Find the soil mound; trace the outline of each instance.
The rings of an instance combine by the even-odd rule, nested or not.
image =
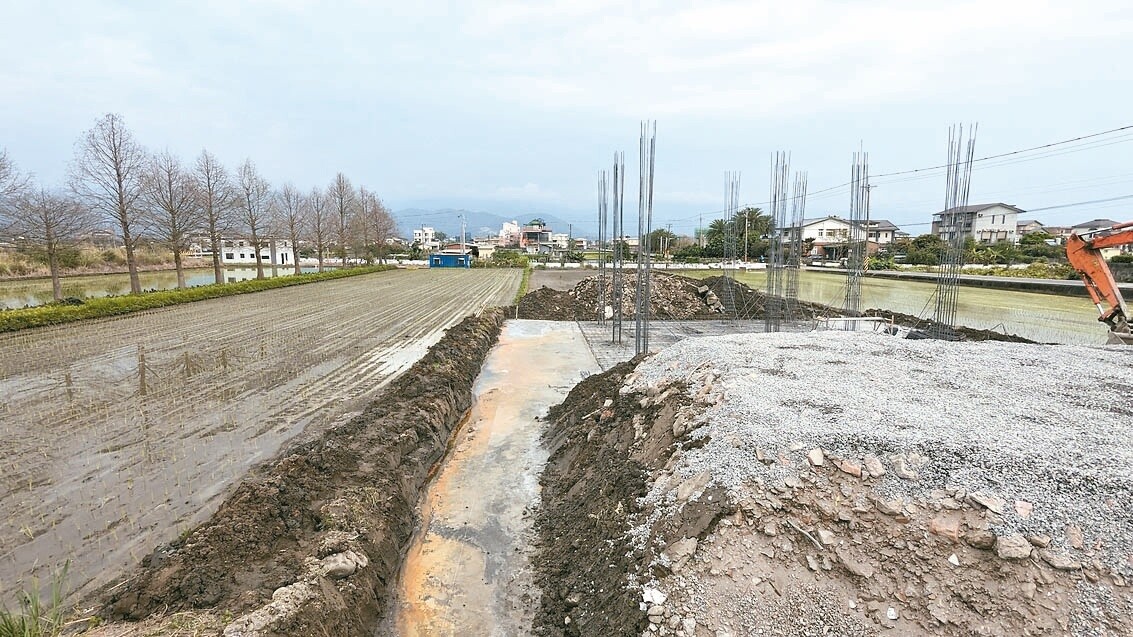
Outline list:
[[[553,290],[545,287],[525,295],[519,305],[519,318],[550,320],[596,320],[601,310],[599,306],[599,283],[597,275],[581,280],[573,289],[566,291]],[[712,306],[715,299],[706,298],[707,290],[700,292],[701,283],[687,277],[654,271],[650,277],[650,317],[661,320],[683,320],[716,316],[720,310]],[[637,282],[637,272],[626,271],[621,281],[622,285],[621,310],[624,318],[636,318],[635,298]],[[612,306],[614,299],[614,285],[611,277],[606,277],[606,306]]]
[[[903,635],[1133,634],[1133,537],[1125,523],[1133,513],[1133,481],[1128,467],[1108,460],[1130,449],[1121,427],[1129,409],[1102,398],[1113,391],[1091,379],[1112,370],[1123,353],[1081,348],[1085,356],[1006,343],[964,344],[831,332],[806,334],[740,335],[686,340],[644,360],[630,373],[623,365],[575,393],[554,413],[550,437],[555,453],[545,475],[537,566],[545,590],[540,628],[547,635],[876,635],[880,631]],[[1133,387],[1133,371],[1106,382]]]
[[[990,330],[971,328],[963,326],[956,326],[950,329],[958,336],[957,340],[974,341],[990,341],[1024,343],[1037,344],[1037,342],[1017,335],[998,332]],[[927,331],[935,324],[931,320],[920,319],[916,316],[879,309],[870,309],[863,312],[864,316],[882,317],[902,326]]]
[[[547,287],[543,287],[527,293],[519,302],[516,317],[520,319],[553,320],[573,321],[580,320],[595,320],[597,311],[587,306],[576,298],[572,290],[568,291],[558,290]]]
[[[496,341],[504,318],[502,310],[494,309],[456,325],[358,417],[253,472],[209,520],[175,543],[161,547],[144,559],[138,573],[110,595],[105,610],[109,617],[136,620],[155,614],[192,609],[220,610],[238,617],[225,629],[225,635],[370,634],[386,611],[388,584],[396,578],[403,550],[413,530],[419,492],[436,462],[442,457],[451,432],[472,403],[471,387],[489,350]]]
[[[647,492],[645,466],[628,454],[634,442],[634,431],[627,423],[640,408],[628,397],[619,396],[619,389],[636,364],[628,361],[582,381],[569,394],[563,403],[551,409],[547,418],[552,424],[545,442],[552,453],[540,479],[542,505],[536,514],[535,529],[540,540],[533,561],[536,571],[536,582],[542,591],[540,611],[535,615],[534,626],[537,635],[638,635],[648,624],[637,610],[637,596],[625,586],[627,573],[633,573],[641,553],[635,554],[626,534],[630,528],[629,513],[635,509],[635,502]]]

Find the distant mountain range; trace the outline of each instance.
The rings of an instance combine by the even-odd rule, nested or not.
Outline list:
[[[467,230],[473,237],[498,234],[503,224],[508,221],[516,221],[522,226],[534,218],[540,218],[555,232],[567,232],[569,223],[552,215],[533,213],[517,217],[507,217],[493,213],[460,209],[430,209],[410,208],[393,211],[392,215],[397,223],[400,235],[407,238],[411,237],[414,229],[424,226],[430,226],[452,237],[459,236],[461,224],[461,215],[464,215]]]

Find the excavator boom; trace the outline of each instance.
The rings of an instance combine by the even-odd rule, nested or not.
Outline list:
[[[1110,330],[1110,342],[1133,345],[1133,332],[1130,327],[1128,309],[1107,262],[1100,251],[1105,248],[1133,244],[1133,221],[1116,225],[1108,229],[1085,235],[1071,234],[1066,243],[1067,258],[1081,277],[1091,298],[1099,310],[1100,315],[1098,320],[1107,324]]]

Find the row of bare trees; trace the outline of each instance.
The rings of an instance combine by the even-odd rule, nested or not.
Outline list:
[[[43,250],[51,272],[56,300],[60,300],[59,254],[87,239],[94,230],[112,228],[124,245],[132,293],[141,292],[135,253],[141,240],[156,241],[172,251],[179,287],[186,287],[182,261],[194,239],[203,239],[211,250],[215,283],[225,283],[220,261],[226,239],[247,238],[255,254],[258,279],[265,277],[261,249],[276,239],[287,239],[298,256],[300,244],[309,245],[317,259],[319,272],[332,254],[343,267],[353,260],[384,260],[388,242],[396,233],[396,223],[378,196],[364,188],[355,188],[347,177],[339,172],[327,187],[303,192],[290,183],[275,188],[261,175],[252,159],[245,160],[233,173],[205,149],[190,166],[168,151],[150,153],[137,141],[117,114],[106,114],[78,140],[66,187],[45,188],[18,170],[5,151],[0,148],[0,235],[14,236]],[[298,257],[293,262],[294,274],[301,272]]]

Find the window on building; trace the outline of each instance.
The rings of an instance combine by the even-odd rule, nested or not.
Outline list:
[[[234,253],[225,253],[225,255],[224,255],[226,260],[232,260],[236,257],[234,257]]]

